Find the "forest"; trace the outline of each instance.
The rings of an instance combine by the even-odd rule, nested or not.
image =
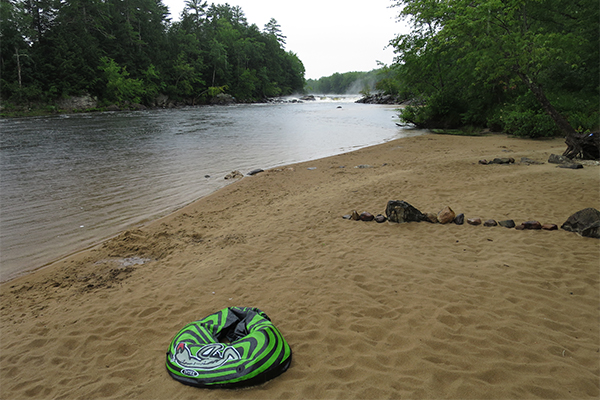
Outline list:
[[[187,0],[179,21],[172,22],[166,6],[159,0],[0,0],[0,94],[3,108],[43,105],[52,108],[56,100],[87,94],[98,99],[99,107],[111,104],[140,104],[154,106],[158,96],[166,96],[177,104],[205,104],[219,94],[231,95],[238,101],[251,101],[302,91],[305,83],[303,64],[296,54],[285,49],[285,36],[274,18],[261,29],[247,21],[242,9],[225,4],[209,4],[201,0]]]
[[[412,103],[400,113],[404,121],[425,128],[484,127],[520,136],[541,137],[560,135],[568,137],[580,137],[598,130],[600,122],[600,66],[598,26],[600,11],[596,0],[395,0],[393,4],[399,11],[399,18],[411,27],[410,33],[397,35],[389,44],[395,49],[396,61],[390,68],[395,70],[396,87]],[[595,141],[600,142],[596,133]]]

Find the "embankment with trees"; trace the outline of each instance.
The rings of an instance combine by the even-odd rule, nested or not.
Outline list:
[[[568,138],[583,138],[598,130],[600,122],[600,62],[598,42],[598,24],[600,9],[596,0],[540,0],[532,1],[510,0],[455,0],[442,2],[423,0],[398,0],[393,3],[399,10],[399,18],[411,25],[411,33],[398,35],[390,43],[397,55],[395,64],[389,67],[395,70],[398,85],[412,101],[401,113],[402,120],[424,128],[458,128],[468,126],[486,127],[520,136],[539,137],[562,135]]]
[[[63,100],[75,96],[86,96],[93,99],[96,106],[141,104],[146,106],[207,103],[218,95],[232,96],[239,101],[252,101],[301,91],[305,84],[303,64],[296,54],[285,49],[285,38],[277,21],[273,19],[261,29],[248,22],[241,8],[227,4],[208,4],[200,0],[187,0],[179,21],[171,22],[167,7],[159,0],[77,0],[66,2],[47,0],[1,0],[0,94],[3,112],[36,107],[51,111]]]

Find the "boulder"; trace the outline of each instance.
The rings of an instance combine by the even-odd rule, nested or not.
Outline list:
[[[392,200],[388,202],[386,209],[386,215],[389,221],[398,223],[411,222],[417,222],[426,221],[427,219],[425,215],[415,207],[404,201]]]
[[[461,213],[457,215],[454,220],[454,223],[458,225],[463,225],[465,220],[465,216],[464,213]]]
[[[480,218],[469,218],[471,219],[467,219],[467,223],[471,225],[481,225],[482,221]]]
[[[600,211],[593,208],[587,208],[577,212],[569,217],[561,227],[561,229],[578,233],[586,237],[600,238]]]
[[[437,217],[437,221],[441,223],[442,224],[446,224],[451,222],[455,220],[456,214],[449,206],[446,206],[445,208],[438,212]]]
[[[493,227],[498,225],[498,224],[494,219],[490,219],[484,222],[484,226],[489,227]]]
[[[360,220],[360,216],[356,210],[353,210],[351,214],[351,219],[355,221],[356,221]]]

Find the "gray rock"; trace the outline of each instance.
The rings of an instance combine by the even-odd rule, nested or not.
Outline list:
[[[492,161],[488,163],[490,164],[511,164],[515,162],[514,158],[496,158]]]
[[[514,220],[502,220],[504,221],[499,221],[498,224],[503,227],[508,228],[515,228],[516,224],[515,224]]]
[[[561,155],[551,154],[548,160],[549,163],[559,164],[566,163],[571,163],[571,160],[568,158]]]
[[[561,227],[561,229],[578,233],[585,237],[600,238],[600,211],[593,208],[587,208],[577,212],[569,217]]]
[[[382,223],[387,221],[387,219],[384,215],[380,214],[379,214],[375,217],[375,221],[378,223]]]
[[[255,175],[259,173],[264,172],[264,170],[262,169],[256,169],[251,171],[246,174],[250,176]]]
[[[526,157],[522,157],[520,162],[522,163],[520,164],[535,165],[540,165],[544,163],[540,162],[530,159]]]
[[[411,222],[419,222],[427,220],[426,216],[420,211],[413,206],[408,203],[404,201],[394,200],[388,202],[386,209],[386,215],[389,221],[398,223]]]
[[[574,169],[583,169],[583,165],[578,163],[565,163],[557,165],[557,168]]]
[[[243,176],[243,175],[240,171],[236,170],[234,171],[233,171],[224,177],[224,179],[229,180],[229,179],[233,179],[242,178]]]
[[[461,213],[457,215],[454,220],[454,223],[458,225],[463,225],[465,220],[465,216],[464,213]]]
[[[491,219],[488,220],[484,222],[484,226],[489,227],[493,227],[498,225],[498,224],[495,220]]]

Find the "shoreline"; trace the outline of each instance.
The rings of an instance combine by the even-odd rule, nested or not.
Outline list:
[[[163,398],[202,396],[210,399],[249,398],[517,398],[544,397],[575,398],[599,396],[598,369],[600,278],[598,241],[565,231],[520,231],[498,227],[417,223],[403,224],[347,221],[341,218],[353,210],[383,213],[388,200],[405,200],[424,212],[436,212],[447,206],[470,217],[562,224],[575,211],[600,205],[599,166],[569,171],[547,163],[548,155],[565,149],[562,139],[539,141],[495,135],[476,137],[425,135],[400,139],[325,158],[275,168],[230,184],[138,229],[127,230],[106,241],[21,277],[0,284],[2,311],[0,373],[3,395],[9,398],[45,397],[80,398],[122,397]],[[291,346],[294,356],[290,370],[264,385],[239,391],[197,389],[174,382],[165,371],[164,355],[171,337],[185,324],[229,306],[253,306],[266,312]],[[478,160],[507,155],[516,159],[527,157],[545,164],[478,165]],[[45,371],[33,381],[27,371]]]

